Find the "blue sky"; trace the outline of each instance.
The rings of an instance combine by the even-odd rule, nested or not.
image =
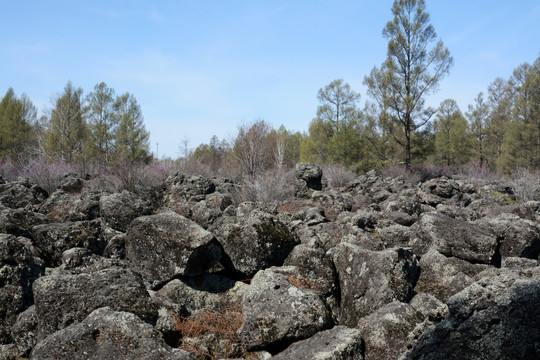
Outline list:
[[[147,128],[151,134],[151,148],[155,153],[159,141],[159,155],[177,156],[182,139],[189,138],[191,148],[210,140],[211,135],[230,139],[240,124],[261,118],[278,127],[282,124],[289,130],[306,131],[316,112],[318,89],[341,77],[362,95],[361,104],[367,100],[363,79],[374,66],[379,66],[385,60],[387,41],[382,36],[382,29],[391,16],[392,1],[359,0],[353,1],[254,0],[100,1],[16,1],[0,0],[0,29],[3,35],[0,50],[0,92],[2,96],[11,85],[17,94],[26,93],[43,114],[52,108],[51,99],[61,92],[68,80],[88,94],[98,82],[104,81],[119,94],[128,91],[136,97],[141,106]],[[525,62],[533,62],[540,54],[540,2],[536,0],[476,0],[461,1],[427,0],[427,11],[438,34],[453,55],[455,63],[449,75],[440,85],[440,91],[428,99],[428,104],[435,107],[446,98],[456,99],[463,112],[480,91],[486,92],[489,84],[497,77],[508,78],[516,67]]]

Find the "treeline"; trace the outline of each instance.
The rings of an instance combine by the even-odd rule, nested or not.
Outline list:
[[[102,82],[96,85],[91,93],[83,98],[83,89],[74,87],[69,81],[60,95],[55,97],[50,115],[37,119],[37,109],[25,94],[18,97],[12,88],[8,89],[0,103],[0,158],[20,164],[26,163],[37,157],[45,157],[52,161],[61,161],[71,164],[76,164],[81,172],[86,172],[92,167],[105,167],[117,161],[130,162],[147,162],[152,159],[149,150],[149,134],[145,128],[141,109],[135,97],[127,92],[117,96],[114,90]]]
[[[368,101],[360,108],[360,94],[351,89],[350,85],[339,79],[320,89],[317,95],[320,103],[306,133],[287,130],[283,125],[276,130],[262,119],[241,126],[233,139],[226,140],[213,136],[209,143],[200,145],[190,152],[183,151],[183,157],[178,161],[201,171],[216,173],[235,167],[245,174],[253,175],[271,169],[289,167],[299,162],[313,162],[321,165],[330,164],[341,164],[358,173],[398,164],[405,164],[405,144],[403,130],[398,120],[394,118],[380,102]],[[456,170],[467,167],[475,167],[508,175],[519,168],[540,170],[540,57],[531,64],[525,63],[517,67],[509,79],[497,78],[488,86],[487,93],[480,92],[466,110],[462,111],[454,99],[445,99],[437,109],[431,109],[432,117],[424,125],[411,134],[411,161],[413,165],[435,165]]]

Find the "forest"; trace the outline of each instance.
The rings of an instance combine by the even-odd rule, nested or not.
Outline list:
[[[68,82],[61,93],[53,99],[53,109],[37,119],[37,109],[26,94],[18,96],[10,86],[0,101],[0,175],[6,178],[35,175],[65,169],[87,176],[127,167],[127,172],[150,165],[160,171],[180,169],[187,173],[225,176],[236,179],[253,177],[270,172],[282,173],[299,162],[311,162],[350,174],[362,174],[372,169],[383,171],[424,172],[428,170],[439,174],[472,173],[488,173],[506,176],[525,170],[534,173],[540,169],[540,58],[517,65],[509,79],[497,77],[463,110],[454,99],[445,99],[436,109],[426,106],[426,97],[437,90],[441,80],[450,74],[453,58],[435,31],[423,2],[411,2],[405,6],[395,4],[392,10],[394,17],[383,29],[383,35],[388,41],[387,60],[364,77],[364,84],[367,88],[367,100],[361,105],[361,96],[343,79],[337,79],[324,86],[315,95],[319,102],[308,128],[302,132],[288,130],[285,124],[276,129],[262,118],[239,125],[235,136],[224,140],[213,135],[208,142],[190,149],[187,137],[180,142],[178,158],[154,158],[150,150],[149,134],[145,127],[142,111],[134,95],[127,92],[119,95],[103,81],[84,97],[82,89]]]

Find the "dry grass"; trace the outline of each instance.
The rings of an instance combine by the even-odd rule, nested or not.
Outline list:
[[[250,358],[251,354],[239,346],[240,342],[236,333],[243,321],[240,306],[230,306],[215,310],[206,309],[198,312],[186,318],[174,315],[175,323],[175,329],[180,333],[182,338],[180,348],[189,352],[199,359],[205,360],[223,358],[235,358],[240,356],[243,358]],[[213,335],[218,340],[216,346],[205,346],[199,340],[207,335]]]

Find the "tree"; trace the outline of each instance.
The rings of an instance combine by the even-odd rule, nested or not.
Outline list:
[[[338,79],[333,81],[328,85],[323,88],[319,89],[317,98],[321,104],[317,109],[317,116],[321,121],[331,123],[334,133],[338,133],[343,126],[352,121],[357,119],[358,112],[357,103],[361,95],[353,91],[348,83],[344,83],[342,79]]]
[[[118,124],[114,139],[115,149],[115,154],[121,158],[133,162],[148,160],[150,147],[149,138],[149,134],[144,125],[141,110],[134,96],[128,93],[117,97],[114,106],[114,117],[116,118],[113,122]]]
[[[73,87],[72,83],[68,82],[64,88],[62,95],[58,96],[54,102],[54,107],[51,113],[50,121],[46,133],[45,152],[50,156],[69,162],[74,161],[81,153],[88,134],[88,128],[83,116],[82,89]]]
[[[19,157],[27,147],[30,138],[30,134],[33,126],[36,121],[37,113],[36,109],[28,97],[24,93],[19,99],[15,94],[14,90],[10,87],[0,102],[0,157]]]
[[[468,150],[469,150],[467,138],[467,121],[463,116],[455,100],[451,99],[446,99],[440,105],[433,125],[435,134],[435,157],[438,162],[449,166],[466,164],[469,159]]]
[[[475,105],[469,105],[466,115],[469,122],[469,136],[471,140],[471,145],[473,156],[479,163],[480,168],[483,168],[489,164],[487,157],[486,144],[486,138],[488,134],[488,126],[489,106],[484,100],[483,94],[481,91],[475,99]]]
[[[270,142],[268,140],[269,135],[272,128],[268,123],[261,119],[250,124],[246,124],[240,127],[237,135],[234,141],[233,152],[241,168],[243,173],[252,176],[259,174],[270,166],[272,162],[272,150]]]
[[[114,105],[115,103],[114,90],[109,88],[103,81],[94,87],[94,91],[88,94],[86,101],[87,101],[86,113],[91,134],[94,156],[103,163],[108,163],[114,150],[114,141],[116,128],[118,124],[119,118],[114,113]]]
[[[499,77],[488,86],[488,103],[490,108],[489,121],[488,120],[487,144],[492,163],[496,161],[501,154],[503,140],[505,136],[506,128],[511,119],[512,109],[512,95],[508,85],[508,82]]]
[[[433,47],[428,49],[438,38],[433,26],[430,23],[430,16],[425,10],[425,2],[421,0],[395,0],[392,9],[394,19],[388,23],[383,30],[383,36],[389,40],[387,58],[380,69],[374,68],[369,75],[365,77],[364,83],[368,88],[368,93],[381,105],[388,110],[389,119],[400,126],[393,128],[393,136],[405,150],[405,163],[408,168],[411,164],[411,154],[413,134],[429,121],[434,112],[431,108],[424,108],[426,96],[436,91],[439,83],[443,77],[447,75],[453,62],[450,53],[441,40],[437,41]],[[399,133],[395,131],[400,129]]]

